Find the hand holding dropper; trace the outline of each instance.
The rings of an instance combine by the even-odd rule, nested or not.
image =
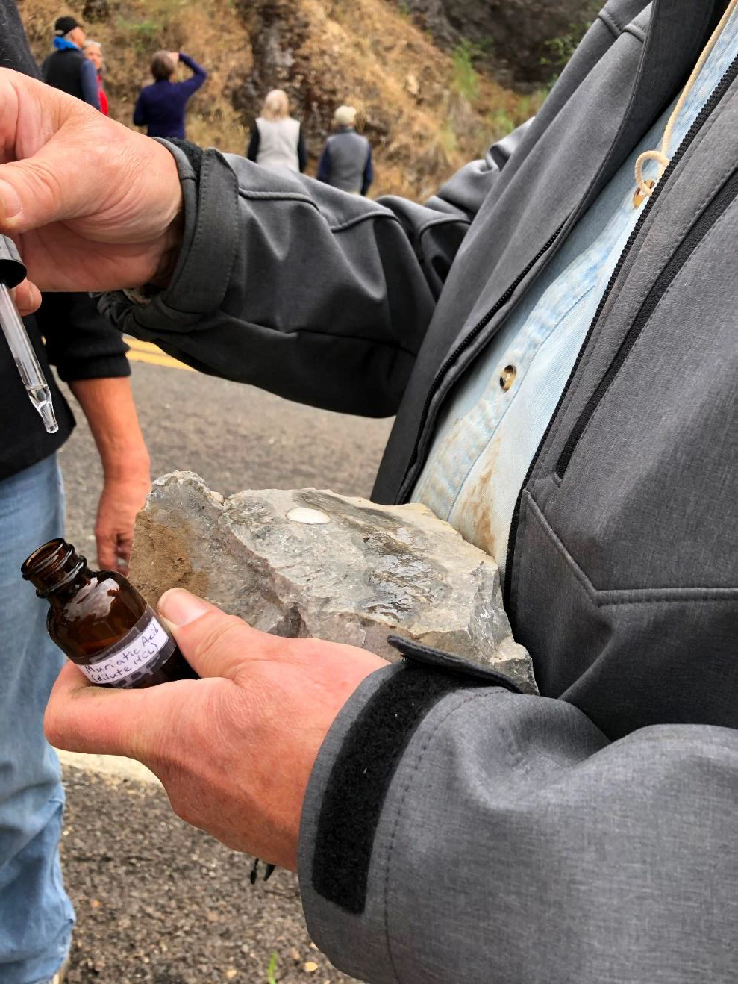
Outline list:
[[[47,433],[54,433],[59,429],[53,407],[50,390],[28,336],[11,297],[10,291],[25,279],[26,271],[13,241],[7,237],[0,235],[0,324],[29,398],[41,417]]]

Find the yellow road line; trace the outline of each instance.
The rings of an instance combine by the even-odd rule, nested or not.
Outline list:
[[[131,347],[139,350],[156,352],[161,350],[153,343],[144,341],[129,336],[125,336],[125,340]]]
[[[125,340],[130,348],[128,355],[129,359],[155,365],[192,371],[192,368],[162,352],[157,346],[152,343],[141,341],[125,335]]]
[[[152,353],[138,352],[132,349],[128,354],[128,358],[132,360],[171,368],[192,371],[191,367],[172,359],[165,355],[158,356]]]

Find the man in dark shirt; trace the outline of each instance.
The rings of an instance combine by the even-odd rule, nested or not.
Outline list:
[[[42,72],[44,80],[50,85],[68,93],[99,109],[98,85],[95,67],[85,56],[82,50],[85,40],[85,32],[73,16],[64,16],[57,19],[54,26],[54,52],[44,60]]]
[[[58,759],[43,737],[42,720],[50,689],[64,657],[49,639],[45,626],[47,605],[20,579],[20,565],[28,553],[47,540],[63,535],[64,500],[56,455],[74,427],[74,418],[48,366],[52,363],[73,392],[90,424],[103,463],[104,483],[96,523],[97,559],[101,567],[126,569],[136,510],[142,505],[149,486],[149,459],[137,420],[128,377],[130,372],[121,335],[102,319],[88,294],[47,294],[37,316],[25,319],[27,333],[48,381],[59,427],[56,434],[48,434],[26,393],[5,340],[0,336],[0,683],[0,981],[4,984],[59,984],[75,915],[60,878],[58,848],[62,822],[63,795]],[[13,0],[0,0],[0,66],[39,77]],[[80,59],[94,72],[94,66],[79,52]]]
[[[151,70],[155,82],[141,90],[134,111],[133,123],[138,126],[146,126],[148,135],[152,137],[185,138],[185,115],[187,102],[206,80],[207,72],[187,55],[181,52],[169,52],[159,51],[152,57]],[[189,79],[179,82],[172,81],[178,62],[184,63],[193,73]]]

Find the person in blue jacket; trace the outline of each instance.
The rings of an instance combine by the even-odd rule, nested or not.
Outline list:
[[[43,79],[47,84],[66,92],[99,109],[98,84],[95,67],[85,56],[82,51],[85,41],[85,32],[79,22],[72,16],[61,16],[55,21],[53,43],[54,51],[45,59],[42,69]]]
[[[141,90],[134,111],[133,121],[136,126],[146,126],[148,135],[152,137],[179,138],[184,140],[186,105],[191,96],[200,88],[207,78],[207,72],[191,58],[182,52],[159,51],[152,57],[151,72],[155,80],[153,84],[146,86]],[[179,82],[172,81],[178,61],[184,64],[194,73],[189,79]]]

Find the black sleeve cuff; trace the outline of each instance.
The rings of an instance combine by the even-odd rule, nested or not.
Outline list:
[[[165,145],[170,144],[178,148],[186,158],[190,165],[196,182],[199,184],[204,153],[202,148],[183,139],[175,138],[167,138],[167,140],[160,140]]]
[[[376,830],[395,771],[410,741],[423,720],[442,698],[459,691],[485,687],[503,687],[518,694],[518,688],[514,683],[495,671],[449,654],[396,637],[389,639],[405,658],[401,662],[371,675],[377,687],[363,705],[343,736],[334,758],[318,813],[308,877],[315,892],[348,913],[360,915],[366,904],[367,884]]]
[[[162,344],[162,335],[171,332],[187,332],[205,316],[216,312],[222,304],[228,288],[239,242],[237,178],[221,154],[213,149],[203,150],[185,141],[161,140],[176,160],[183,193],[184,228],[180,252],[169,286],[151,298],[148,304],[135,304],[121,291],[104,294],[99,299],[100,310],[121,331]],[[217,256],[213,250],[213,243],[218,243]]]
[[[125,355],[119,355],[78,361],[57,365],[57,373],[60,379],[67,383],[96,379],[121,378],[129,377],[131,373],[130,363]]]
[[[87,293],[52,293],[43,295],[42,305],[35,316],[39,330],[46,340],[46,349],[49,360],[55,367],[60,378],[66,382],[92,379],[126,377],[130,375],[130,367],[126,354],[128,348],[120,332],[111,326],[100,314],[93,299]]]

